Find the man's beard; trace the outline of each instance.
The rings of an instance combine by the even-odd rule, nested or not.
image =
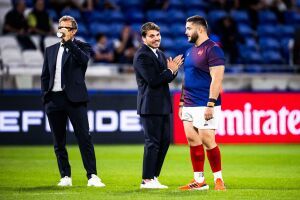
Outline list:
[[[197,33],[195,31],[191,36],[189,42],[190,43],[195,43],[198,39],[199,37]]]

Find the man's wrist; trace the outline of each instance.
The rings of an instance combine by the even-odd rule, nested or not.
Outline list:
[[[217,100],[213,98],[209,98],[208,102],[207,103],[207,107],[214,107],[217,101]]]
[[[174,74],[174,72],[171,68],[167,68],[172,72],[170,73]]]

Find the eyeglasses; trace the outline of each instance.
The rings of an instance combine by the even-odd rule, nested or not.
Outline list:
[[[57,28],[60,29],[64,28],[68,30],[69,31],[76,28],[71,27],[68,27],[60,26]]]

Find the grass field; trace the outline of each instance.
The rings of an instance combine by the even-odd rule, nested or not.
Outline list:
[[[79,199],[150,199],[223,199],[300,199],[300,145],[251,145],[247,146],[231,145],[221,146],[223,161],[223,174],[228,191],[223,192],[211,190],[207,191],[179,191],[177,187],[188,182],[192,179],[192,170],[189,158],[189,151],[187,146],[171,146],[164,165],[160,179],[162,183],[168,185],[170,189],[162,190],[140,190],[139,186],[141,179],[142,157],[143,147],[139,145],[97,145],[95,147],[97,159],[97,167],[103,181],[107,186],[103,188],[87,188],[85,173],[77,146],[68,146],[69,155],[72,168],[73,187],[67,188],[60,188],[55,186],[60,178],[52,146],[0,146],[0,199],[45,199],[49,200],[56,199],[70,199],[74,200]],[[207,182],[213,189],[213,179],[207,159],[205,169]]]

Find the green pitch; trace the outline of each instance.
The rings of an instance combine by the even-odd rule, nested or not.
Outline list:
[[[0,200],[18,199],[30,199],[47,200],[58,199],[62,200],[69,199],[75,200],[92,199],[131,199],[201,199],[276,199],[280,200],[287,199],[300,199],[300,145],[252,145],[248,146],[226,145],[221,146],[223,162],[223,175],[228,190],[224,192],[211,190],[207,191],[179,191],[176,187],[189,182],[192,178],[192,170],[189,158],[189,150],[187,146],[170,146],[160,179],[162,183],[168,185],[170,189],[162,190],[140,190],[139,186],[141,179],[142,157],[143,147],[139,145],[115,145],[111,146],[98,144],[95,148],[97,159],[97,167],[101,178],[107,186],[103,188],[86,188],[87,182],[78,147],[74,146],[68,146],[69,155],[72,168],[73,187],[67,188],[62,188],[55,186],[59,179],[57,165],[52,146],[0,146]],[[213,179],[208,163],[206,159],[205,174],[209,186],[213,189]]]

